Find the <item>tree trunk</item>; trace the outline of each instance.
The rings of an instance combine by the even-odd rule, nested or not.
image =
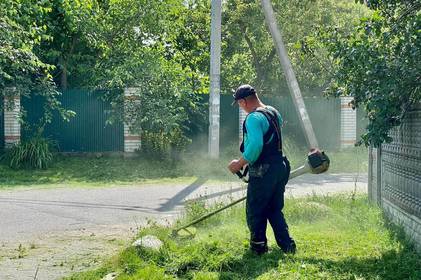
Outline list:
[[[61,70],[60,79],[60,89],[62,90],[66,90],[68,86],[68,75],[66,61],[61,57],[60,56],[59,62]]]

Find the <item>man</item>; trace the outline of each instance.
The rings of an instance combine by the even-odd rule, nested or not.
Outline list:
[[[282,212],[284,204],[284,196],[285,186],[288,180],[290,169],[288,160],[283,155],[281,129],[282,119],[277,110],[262,103],[256,93],[255,89],[249,85],[242,85],[235,91],[233,104],[237,103],[248,114],[243,124],[243,142],[240,148],[242,155],[239,159],[232,160],[228,167],[232,173],[236,173],[248,164],[249,170],[249,180],[247,192],[246,209],[247,222],[250,232],[250,249],[259,255],[268,251],[266,234],[267,220],[271,224],[278,246],[286,253],[295,253],[296,247],[294,240],[290,237],[287,225]]]

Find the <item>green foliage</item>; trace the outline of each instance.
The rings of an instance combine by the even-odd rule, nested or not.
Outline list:
[[[28,168],[39,169],[46,169],[53,160],[52,146],[52,142],[49,140],[38,136],[27,140],[23,141],[12,146],[8,152],[5,155],[6,160],[11,168],[16,169]]]
[[[92,80],[92,68],[98,58],[96,49],[92,43],[94,31],[93,19],[98,11],[98,1],[94,0],[51,0],[43,2],[48,12],[37,18],[38,24],[44,26],[46,36],[51,39],[42,41],[40,45],[36,47],[36,52],[43,62],[47,63],[54,66],[51,72],[55,82],[61,90],[65,90],[69,87],[80,87],[88,85]]]
[[[285,213],[290,229],[298,245],[298,253],[293,256],[285,255],[278,249],[270,231],[268,231],[270,249],[268,254],[257,257],[248,251],[248,234],[243,206],[235,207],[219,214],[217,218],[199,227],[195,237],[191,239],[175,239],[169,236],[171,229],[156,226],[142,229],[138,236],[153,234],[163,241],[164,245],[159,252],[128,248],[119,255],[119,259],[113,270],[119,272],[119,279],[153,279],[157,275],[171,279],[382,279],[418,279],[421,275],[421,265],[419,255],[410,243],[399,234],[400,230],[390,226],[381,213],[380,209],[370,204],[365,196],[357,196],[353,199],[346,195],[336,196],[312,196],[300,199],[287,199]],[[299,209],[303,206],[307,208],[316,208],[320,210],[303,211]],[[322,214],[320,209],[328,209],[328,215]],[[85,279],[81,276],[70,279]],[[302,213],[297,216],[296,211]]]
[[[142,151],[147,154],[164,159],[170,155],[176,158],[184,151],[186,147],[191,141],[187,136],[191,129],[190,123],[195,123],[199,126],[204,117],[201,103],[199,103],[199,97],[190,92],[186,88],[184,92],[182,86],[173,82],[176,78],[171,81],[165,79],[162,75],[157,73],[157,75],[151,77],[144,87],[136,92],[132,97],[125,100],[124,118],[126,122],[131,124],[130,130],[141,134],[144,141],[144,146],[142,143]]]
[[[123,119],[132,126],[130,130],[147,135],[146,146],[156,146],[151,153],[165,154],[169,151],[175,151],[174,155],[181,152],[190,141],[188,136],[191,131],[198,130],[205,119],[203,107],[200,102],[200,94],[205,93],[207,89],[207,73],[203,74],[200,67],[207,58],[201,54],[206,46],[198,41],[198,36],[205,36],[204,32],[208,27],[195,28],[198,24],[203,22],[201,16],[194,16],[195,10],[188,9],[188,2],[184,4],[180,1],[171,0],[161,1],[144,1],[121,0],[99,5],[98,15],[92,19],[92,24],[96,26],[95,33],[94,47],[102,55],[93,68],[93,83],[95,87],[113,89],[121,89],[129,87],[138,88],[131,97],[124,99],[120,91],[109,91],[104,98],[108,99],[113,105],[115,117]],[[192,23],[192,18],[199,19],[199,23]],[[198,10],[203,10],[201,5],[197,5]],[[150,143],[154,138],[158,143]]]
[[[47,123],[51,121],[53,110],[58,110],[61,116],[66,120],[75,113],[63,109],[60,103],[57,99],[58,94],[53,78],[52,73],[54,66],[43,61],[35,50],[44,42],[52,39],[46,32],[47,26],[38,20],[51,11],[48,1],[40,1],[36,2],[27,0],[15,1],[17,0],[5,0],[0,2],[0,96],[7,97],[8,103],[6,106],[13,107],[16,96],[30,96],[34,94],[45,96],[45,113],[39,122],[39,127],[43,127]],[[4,104],[0,104],[1,110]]]
[[[163,134],[154,133],[146,132],[146,131],[142,133],[142,141],[141,154],[144,155],[149,158],[165,159],[168,154],[168,141]]]
[[[12,97],[18,92],[22,94],[27,94],[33,88],[41,88],[47,91],[54,91],[51,76],[49,72],[52,66],[41,61],[37,55],[33,52],[33,48],[45,38],[45,31],[44,27],[36,25],[34,18],[48,11],[44,4],[36,3],[30,3],[33,1],[22,1],[6,0],[0,2],[0,25],[1,29],[0,36],[0,94],[7,96]]]
[[[221,70],[222,85],[225,91],[229,91],[245,81],[254,85],[261,93],[271,95],[287,95],[288,90],[286,81],[277,56],[273,40],[268,32],[261,6],[260,0],[234,0],[226,3],[223,15],[223,58]],[[349,29],[359,16],[365,14],[367,9],[350,1],[278,0],[272,2],[279,26],[283,34],[287,50],[296,74],[304,93],[314,95],[320,92],[320,88],[325,85],[330,75],[317,61],[303,57],[300,51],[303,37],[311,35],[321,26],[337,25]],[[326,49],[318,49],[317,53],[321,58],[325,53]]]
[[[142,136],[141,156],[145,156],[150,159],[169,160],[179,160],[181,155],[190,139],[185,137],[180,130],[177,129],[168,134],[143,131]]]
[[[313,47],[319,42],[328,50],[332,63],[333,78],[326,92],[330,96],[338,96],[345,95],[354,97],[352,104],[353,108],[362,106],[366,110],[369,123],[366,134],[362,135],[361,144],[378,146],[385,141],[389,143],[392,139],[387,135],[390,129],[401,124],[406,113],[412,106],[421,100],[420,79],[421,66],[419,62],[421,55],[421,41],[419,33],[421,25],[421,5],[419,1],[380,1],[367,1],[373,12],[370,16],[363,18],[355,29],[349,32],[332,27],[321,30],[316,38],[309,39]]]

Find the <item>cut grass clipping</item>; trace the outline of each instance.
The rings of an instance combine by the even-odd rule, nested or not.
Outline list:
[[[421,279],[421,259],[410,243],[405,240],[400,229],[391,225],[386,221],[377,207],[370,205],[365,196],[355,196],[351,194],[331,197],[312,196],[304,199],[287,199],[285,212],[292,236],[296,239],[298,250],[296,255],[285,255],[276,247],[271,230],[268,230],[270,250],[268,254],[258,257],[248,251],[248,233],[245,220],[244,205],[240,205],[219,214],[197,226],[196,237],[188,239],[175,239],[169,236],[172,229],[154,226],[141,230],[139,236],[152,234],[160,238],[165,243],[159,252],[131,247],[126,249],[97,270],[76,274],[66,279],[100,279],[110,272],[118,272],[118,280],[139,279],[292,279]],[[192,220],[204,212],[199,203],[189,207],[199,211],[189,211],[186,220]]]
[[[189,154],[177,163],[164,162],[160,160],[150,160],[142,158],[127,159],[119,158],[88,158],[82,157],[56,156],[50,167],[45,170],[16,170],[11,168],[4,162],[0,162],[0,189],[21,186],[29,187],[44,186],[96,186],[113,186],[129,184],[130,185],[165,179],[174,180],[178,178],[202,178],[238,182],[238,178],[232,175],[225,166],[234,158],[238,156],[238,146],[233,152],[222,154],[220,159],[203,161],[205,154]],[[328,152],[331,162],[329,173],[366,173],[368,164],[368,152],[363,146],[339,152]],[[288,146],[287,154],[294,169],[300,166],[306,158],[305,153],[291,145]]]

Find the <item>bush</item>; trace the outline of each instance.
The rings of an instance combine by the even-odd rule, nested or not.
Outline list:
[[[169,140],[167,136],[163,133],[153,133],[144,131],[142,134],[142,142],[140,151],[142,155],[146,157],[146,158],[163,160],[167,158],[169,151]]]
[[[142,145],[140,150],[141,154],[148,158],[152,159],[165,160],[169,159],[174,160],[180,160],[182,155],[185,151],[187,144],[191,142],[191,140],[185,136],[180,129],[174,129],[169,133],[159,132],[159,133],[144,131],[142,133]]]
[[[11,168],[16,169],[26,168],[43,169],[47,168],[53,159],[52,147],[55,146],[51,140],[38,136],[22,142],[16,144],[5,154],[5,158]]]

